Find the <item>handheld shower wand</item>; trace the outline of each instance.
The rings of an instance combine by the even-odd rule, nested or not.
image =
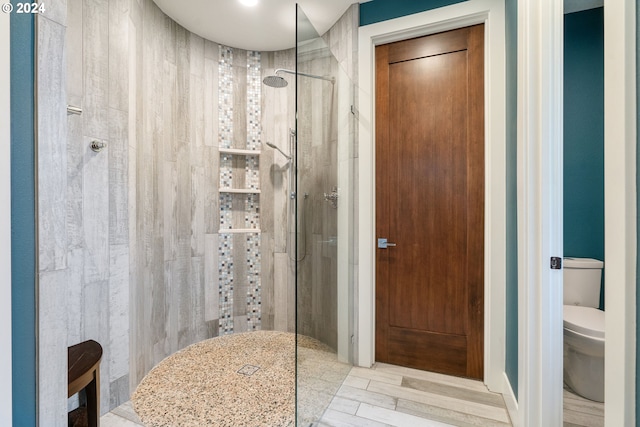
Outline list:
[[[282,154],[287,160],[291,160],[291,156],[284,153],[279,147],[274,144],[270,142],[266,142],[266,144],[267,146],[276,150]]]

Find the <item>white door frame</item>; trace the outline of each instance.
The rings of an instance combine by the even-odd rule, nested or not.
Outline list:
[[[563,257],[563,38],[563,0],[519,0],[518,5],[518,286],[518,329],[519,337],[518,354],[518,398],[519,410],[513,424],[524,426],[562,426],[563,383],[562,269],[551,269],[551,257]]]
[[[11,212],[10,208],[11,203],[10,148],[11,137],[10,128],[10,15],[4,12],[0,17],[0,178],[0,204],[3,208],[0,216],[0,348],[4,349],[0,353],[0,425],[12,425],[12,358],[11,285]]]
[[[605,96],[605,301],[606,305],[605,350],[605,426],[623,426],[635,425],[636,349],[636,277],[637,232],[636,201],[636,148],[637,144],[636,125],[636,0],[604,0]]]
[[[505,58],[505,27],[504,0],[471,0],[457,4],[366,26],[359,27],[359,121],[358,230],[359,236],[357,344],[356,365],[370,367],[375,361],[375,167],[374,110],[375,88],[375,46],[391,42],[459,28],[481,23],[485,24],[485,250],[485,343],[484,360],[485,382],[491,390],[501,392],[507,388],[504,372],[505,348],[505,287],[506,275],[504,265],[506,250],[506,135],[505,113],[506,109]]]

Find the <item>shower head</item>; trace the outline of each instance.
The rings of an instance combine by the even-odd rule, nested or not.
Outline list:
[[[286,69],[276,69],[273,76],[267,76],[263,79],[263,83],[268,86],[276,88],[286,87],[289,83],[283,78],[277,75],[280,73],[286,73],[298,76],[311,77],[309,78],[319,79],[335,83],[335,78],[330,76],[321,76],[312,74],[304,73]]]
[[[282,77],[275,75],[271,75],[273,76],[267,76],[263,79],[263,83],[268,86],[276,88],[280,88],[288,86],[288,82]]]
[[[274,144],[270,142],[266,142],[266,144],[267,146],[276,150],[280,152],[287,160],[291,160],[291,156],[290,156],[286,154],[278,147]]]

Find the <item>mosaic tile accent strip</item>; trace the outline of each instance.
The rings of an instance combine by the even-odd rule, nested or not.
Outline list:
[[[233,194],[227,193],[220,193],[220,229],[231,229],[233,226]]]
[[[248,194],[245,200],[245,228],[256,229],[260,229],[260,213],[259,194]]]
[[[223,148],[231,148],[233,137],[233,72],[232,68],[233,60],[233,49],[220,44],[219,49],[219,146]]]
[[[261,80],[261,53],[257,51],[247,51],[247,138],[246,145],[247,149],[256,150],[260,149],[261,135],[261,91],[262,87]]]
[[[224,335],[234,333],[233,311],[234,273],[234,262],[247,262],[247,292],[246,296],[247,312],[247,330],[257,330],[261,329],[260,256],[261,237],[259,233],[246,233],[247,250],[245,260],[233,259],[233,233],[220,233],[219,238],[219,334]],[[219,144],[221,148],[232,148],[234,131],[233,114],[234,95],[233,88],[233,48],[219,46]],[[247,117],[247,135],[246,148],[250,150],[260,150],[261,143],[261,53],[254,51],[247,51],[247,97],[246,101]],[[229,193],[220,193],[220,229],[232,229],[234,216],[244,215],[246,229],[260,229],[260,219],[259,194],[242,195]],[[245,156],[245,189],[260,190],[259,156]],[[220,159],[220,171],[219,184],[220,188],[234,188],[233,177],[234,155],[222,152]],[[245,197],[244,212],[233,212],[233,197]]]
[[[256,190],[260,189],[259,164],[259,156],[246,156],[245,175],[246,173],[246,184],[247,188]]]
[[[261,326],[261,283],[260,279],[261,263],[260,253],[261,239],[260,233],[247,234],[247,274],[248,286],[246,304],[247,302],[247,319],[248,331],[260,330]]]
[[[220,161],[220,188],[233,188],[233,156],[230,154],[222,154]]]
[[[233,278],[233,235],[226,233],[219,235],[219,326],[219,335],[225,335],[233,333],[233,289],[234,285]]]

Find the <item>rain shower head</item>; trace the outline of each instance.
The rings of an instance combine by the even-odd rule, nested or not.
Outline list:
[[[292,70],[284,69],[276,69],[274,75],[270,76],[266,76],[263,80],[264,84],[271,87],[278,88],[284,87],[288,85],[288,82],[283,78],[277,75],[281,72],[299,76],[310,77],[310,78],[319,79],[335,83],[335,78],[330,76],[321,76],[312,74],[297,72]]]
[[[270,142],[266,142],[266,144],[267,146],[276,150],[282,154],[287,160],[291,160],[291,156],[288,155],[283,152],[279,147],[274,144]]]
[[[276,75],[271,75],[273,76],[267,76],[263,79],[263,83],[268,86],[276,88],[287,87],[288,83],[284,78]]]

